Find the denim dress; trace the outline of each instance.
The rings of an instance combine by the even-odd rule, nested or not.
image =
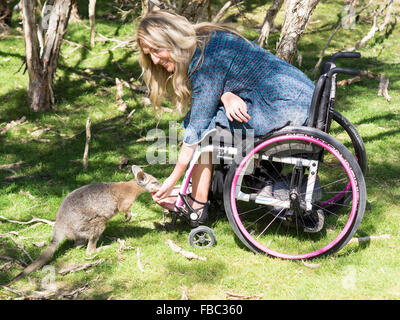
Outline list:
[[[182,126],[185,130],[183,141],[186,145],[193,145],[198,143],[218,125],[231,130],[240,129],[243,133],[258,136],[264,135],[274,129],[279,128],[288,124],[296,126],[304,125],[308,117],[314,86],[311,80],[303,73],[292,65],[270,53],[256,44],[247,41],[229,32],[214,31],[205,47],[203,59],[198,63],[202,52],[197,48],[190,63],[188,71],[192,93],[192,99],[191,108],[185,117]],[[251,118],[247,123],[235,121],[229,121],[220,98],[226,92],[233,92],[247,103],[247,111]]]

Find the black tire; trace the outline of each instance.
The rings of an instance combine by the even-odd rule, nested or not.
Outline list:
[[[364,178],[361,170],[353,155],[342,144],[332,137],[321,131],[305,127],[287,127],[270,135],[267,140],[257,144],[243,159],[236,159],[232,165],[226,177],[224,188],[224,205],[228,219],[237,237],[250,249],[255,252],[266,253],[273,256],[286,259],[306,259],[334,253],[341,249],[353,236],[360,224],[365,211],[366,199],[366,188]],[[237,197],[237,191],[242,192],[241,188],[252,188],[246,185],[246,178],[252,176],[252,171],[248,169],[247,164],[255,153],[261,152],[268,155],[284,158],[284,153],[290,152],[289,157],[314,160],[319,158],[315,156],[315,150],[324,152],[323,162],[319,162],[317,176],[320,181],[321,199],[312,200],[312,210],[300,209],[301,213],[293,220],[293,215],[289,217],[290,209],[269,205],[261,205],[254,203],[255,209],[248,208],[252,204],[250,195],[248,202],[240,201]],[[350,188],[346,192],[351,193],[350,203],[345,205],[338,213],[329,211],[324,197],[329,197],[332,189],[330,179],[336,179],[340,191],[347,182],[343,176],[351,181]],[[325,227],[318,226],[319,221],[308,227],[306,219],[315,219],[324,216]],[[289,180],[288,175],[284,175],[282,170],[281,180]],[[280,238],[286,237],[283,228],[289,241],[283,242]],[[299,152],[304,145],[309,151]],[[335,228],[334,233],[330,234],[333,226]],[[328,174],[323,174],[322,169],[326,170]],[[285,164],[290,169],[292,164]],[[313,174],[308,167],[309,175]],[[333,175],[328,171],[333,169]],[[272,231],[272,224],[276,230]],[[337,171],[341,176],[337,176]]]
[[[209,227],[205,226],[199,226],[199,227],[192,229],[188,237],[189,243],[192,247],[203,248],[208,248],[214,246],[216,242],[216,238],[214,232]]]
[[[337,124],[333,124],[333,129],[331,126],[330,134],[335,138],[341,143],[347,147],[349,151],[353,154],[358,163],[363,174],[365,175],[367,170],[367,159],[366,150],[362,139],[360,135],[352,123],[346,118],[341,114],[338,111],[334,110],[332,116],[332,120]],[[335,202],[330,205],[329,210],[334,212],[340,209],[344,204],[348,203],[349,199],[344,196],[343,197],[337,198]],[[350,138],[350,141],[347,139]]]
[[[332,120],[336,122],[342,129],[346,131],[351,140],[352,148],[354,152],[355,157],[364,175],[366,174],[367,168],[367,156],[365,146],[363,142],[362,138],[352,123],[340,113],[338,111],[334,110],[332,114]],[[350,151],[351,145],[347,145],[346,141],[342,141],[338,138],[339,142],[340,142],[346,146]],[[335,137],[335,132],[332,132],[332,127],[330,134]],[[337,136],[341,132],[336,132]]]

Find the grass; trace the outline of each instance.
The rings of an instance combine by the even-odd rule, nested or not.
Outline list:
[[[362,51],[362,60],[344,61],[343,65],[378,73],[385,72],[390,80],[391,103],[377,95],[378,82],[370,78],[338,89],[337,109],[355,124],[364,140],[369,158],[366,178],[368,194],[368,209],[356,236],[391,234],[391,238],[360,244],[350,244],[334,255],[307,263],[280,260],[254,254],[245,248],[235,236],[226,218],[220,217],[211,223],[217,238],[217,245],[204,251],[190,247],[187,240],[190,227],[183,223],[174,231],[159,230],[157,223],[162,223],[162,209],[152,202],[150,195],[144,194],[134,203],[132,211],[137,214],[128,224],[121,213],[111,219],[98,245],[111,245],[92,260],[105,259],[103,263],[83,271],[62,275],[56,274],[56,287],[72,290],[88,283],[88,288],[79,295],[79,299],[179,299],[187,286],[189,299],[227,299],[226,292],[269,299],[400,299],[399,243],[400,156],[400,70],[399,29],[397,24],[394,29],[371,40]],[[114,85],[102,80],[90,81],[83,77],[87,71],[93,76],[102,73],[127,80],[140,77],[140,70],[135,53],[123,48],[112,50],[114,43],[99,43],[90,51],[64,43],[54,88],[57,99],[55,110],[44,113],[32,113],[27,106],[27,73],[17,72],[24,56],[24,44],[20,32],[14,30],[19,22],[14,14],[13,23],[14,31],[0,41],[0,126],[26,115],[27,122],[10,130],[0,138],[0,165],[22,161],[27,163],[16,175],[50,174],[47,178],[27,179],[6,184],[3,178],[14,175],[8,171],[0,170],[0,215],[10,219],[28,221],[33,216],[54,220],[59,204],[69,192],[85,184],[101,181],[124,181],[132,177],[118,167],[123,156],[140,165],[147,165],[146,150],[152,143],[135,141],[157,125],[152,108],[141,105],[141,95],[125,90],[124,98],[129,110],[136,109],[130,124],[125,124],[126,115],[116,109]],[[332,0],[319,4],[306,31],[298,46],[304,57],[301,69],[311,77],[313,68],[326,41],[336,25],[341,9],[341,2]],[[0,235],[12,231],[21,231],[14,239],[35,259],[42,250],[32,242],[50,242],[52,227],[42,224],[30,229],[22,225],[0,222]],[[101,3],[95,28],[104,35],[124,39],[133,35],[135,24],[104,20],[100,13],[112,10],[111,4]],[[68,265],[88,262],[84,248],[75,248],[67,240],[58,249],[50,264],[57,271]],[[362,20],[354,30],[342,30],[334,37],[327,55],[351,46],[369,31],[370,24]],[[255,38],[254,28],[262,23],[263,11],[249,4],[245,20],[232,8],[228,14],[238,17],[237,25],[251,39]],[[39,271],[13,285],[16,290],[30,293],[41,290],[47,272]],[[0,237],[0,255],[30,262],[9,237]],[[88,115],[92,121],[92,135],[88,170],[84,171],[80,162],[85,142],[84,128]],[[70,23],[66,38],[89,47],[89,32],[78,24]],[[189,260],[169,249],[166,242],[169,238],[184,249],[205,257],[207,261]],[[146,171],[164,181],[174,166],[157,164],[146,167]],[[0,283],[4,283],[22,270],[15,264],[0,271]],[[24,142],[36,128],[51,128],[40,137],[51,142]],[[182,120],[177,116],[165,113],[158,128],[167,129],[170,120]],[[119,243],[115,238],[123,239],[131,249],[118,253]],[[273,33],[269,41],[269,48],[272,52],[280,33]],[[11,292],[0,289],[0,299],[15,298]],[[136,248],[140,248],[143,273],[138,269]],[[281,12],[277,18],[277,27],[281,25],[283,18]],[[113,59],[119,62],[125,72],[118,69]],[[27,197],[28,191],[34,198]],[[394,9],[399,12],[398,3]]]

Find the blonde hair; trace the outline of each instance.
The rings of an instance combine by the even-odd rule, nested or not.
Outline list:
[[[143,71],[143,78],[150,91],[150,100],[155,107],[160,107],[164,98],[172,98],[178,112],[185,110],[189,104],[191,99],[191,92],[190,83],[188,77],[188,68],[195,51],[198,46],[201,50],[201,56],[194,69],[196,69],[202,60],[205,46],[209,39],[212,32],[218,30],[233,33],[240,37],[243,37],[231,28],[205,22],[197,24],[190,23],[185,17],[167,11],[159,10],[148,13],[140,22],[137,33],[137,41],[140,51],[139,62]],[[141,41],[144,41],[157,47],[169,50],[171,57],[175,63],[174,72],[170,73],[161,65],[153,63],[149,55],[144,53],[141,47]]]

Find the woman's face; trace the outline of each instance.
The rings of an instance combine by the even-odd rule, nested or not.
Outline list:
[[[174,71],[175,67],[175,63],[170,54],[169,50],[164,48],[158,48],[155,46],[144,40],[140,40],[139,44],[145,54],[149,54],[154,64],[159,64],[164,67],[167,71],[171,73]]]

